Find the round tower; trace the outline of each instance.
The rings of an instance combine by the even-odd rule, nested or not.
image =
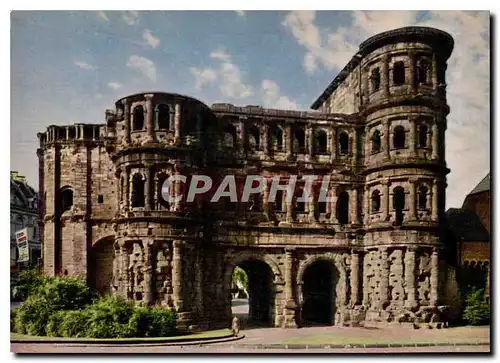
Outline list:
[[[367,310],[366,320],[389,321],[396,318],[411,321],[412,313],[436,320],[439,304],[439,224],[444,212],[447,168],[444,154],[446,119],[449,109],[446,100],[446,84],[445,79],[446,63],[453,49],[453,40],[450,35],[437,29],[422,27],[408,27],[381,33],[360,44],[361,62],[361,85],[362,103],[361,114],[365,117],[364,140],[365,190],[364,207],[364,243],[366,250],[364,265],[365,276],[363,304]]]

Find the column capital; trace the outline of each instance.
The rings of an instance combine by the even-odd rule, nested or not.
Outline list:
[[[415,176],[411,176],[413,177],[409,177],[408,180],[410,183],[415,184],[420,180],[420,178]]]
[[[296,247],[285,247],[285,249],[284,249],[286,254],[292,254],[296,251]]]
[[[384,186],[388,186],[390,183],[389,179],[382,179],[380,182],[380,184]]]
[[[419,248],[418,246],[410,245],[409,244],[406,248],[406,252],[409,252],[414,253],[418,252]]]
[[[146,100],[147,101],[151,101],[153,99],[154,95],[155,94],[145,94],[144,97]]]
[[[184,245],[185,244],[184,241],[180,240],[174,240],[172,244],[173,246],[173,248],[182,248]]]
[[[121,100],[120,103],[124,105],[125,106],[130,105],[130,100],[127,98],[125,98]]]

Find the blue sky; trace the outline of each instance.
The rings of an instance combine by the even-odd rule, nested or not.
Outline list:
[[[447,207],[461,206],[464,197],[489,171],[490,155],[489,68],[489,12],[416,12],[406,11],[392,12],[302,11],[298,12],[278,11],[224,11],[202,12],[167,11],[123,12],[119,11],[93,12],[55,12],[13,12],[11,16],[11,169],[26,175],[33,186],[38,186],[37,134],[51,124],[67,124],[76,122],[103,123],[105,108],[113,108],[116,100],[128,94],[151,90],[180,93],[193,96],[207,103],[221,102],[279,108],[307,109],[356,51],[361,41],[379,32],[408,25],[429,25],[448,31],[455,39],[455,50],[450,59],[447,77],[448,101],[452,110],[448,118],[446,157],[452,172],[448,177]]]

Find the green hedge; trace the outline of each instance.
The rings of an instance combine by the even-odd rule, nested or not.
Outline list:
[[[152,337],[171,336],[176,334],[176,315],[172,310],[156,307],[140,307],[131,302],[119,297],[99,297],[90,290],[80,278],[47,277],[39,287],[23,302],[19,308],[11,312],[11,331],[22,334],[61,337],[116,338],[137,337]]]
[[[467,296],[466,301],[466,305],[463,314],[463,318],[468,324],[473,325],[485,325],[489,324],[490,320],[490,308],[489,304],[485,300],[484,293],[484,289],[480,289],[474,288],[471,293]]]

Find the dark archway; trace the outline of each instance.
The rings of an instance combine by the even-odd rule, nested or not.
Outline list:
[[[334,292],[335,288],[335,274],[333,265],[328,261],[322,260],[318,260],[306,268],[304,272],[303,278],[302,295],[303,299],[301,315],[302,315],[302,322],[304,326],[311,325],[321,324],[328,325],[333,325],[334,319],[335,296]]]
[[[245,272],[247,278],[248,313],[245,313],[245,309],[240,306],[245,302],[238,299],[232,301],[232,308],[234,315],[239,316],[241,321],[246,325],[261,326],[261,325],[270,326],[274,326],[275,294],[273,280],[273,274],[271,268],[265,262],[258,260],[250,259],[236,265]]]
[[[393,189],[393,208],[395,211],[395,223],[396,225],[400,225],[403,223],[404,215],[403,211],[405,207],[405,191],[403,187],[398,186]]]
[[[344,191],[339,194],[337,202],[337,212],[336,210],[338,222],[343,225],[349,223],[349,197],[348,192]]]
[[[90,284],[92,287],[104,295],[111,293],[111,288],[113,284],[114,266],[115,262],[114,239],[111,237],[99,240],[91,249],[89,265],[88,267]]]

